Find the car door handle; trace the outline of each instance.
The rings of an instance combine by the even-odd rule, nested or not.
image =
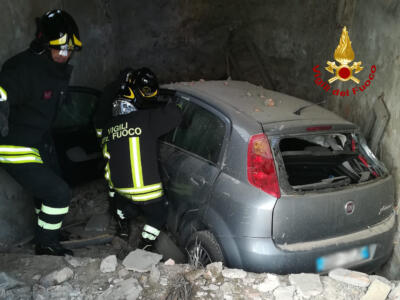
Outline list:
[[[205,182],[205,178],[201,176],[197,176],[195,175],[190,177],[190,181],[194,184],[198,186],[200,186],[204,185],[206,181]]]

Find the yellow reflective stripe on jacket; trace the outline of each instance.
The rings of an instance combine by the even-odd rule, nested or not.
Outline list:
[[[102,129],[96,129],[96,133],[97,137],[101,137],[102,135]]]
[[[162,189],[162,183],[158,183],[156,184],[155,184],[144,186],[141,188],[115,188],[115,190],[116,190],[123,193],[133,194],[137,194],[146,193]]]
[[[59,208],[55,208],[47,206],[43,204],[42,204],[41,208],[41,212],[42,212],[49,215],[60,215],[67,214],[69,210],[69,207]]]
[[[0,156],[0,162],[7,163],[13,163],[17,164],[22,163],[43,163],[42,159],[40,157],[32,155],[19,155],[17,156]]]
[[[130,159],[132,174],[133,181],[133,185],[135,188],[139,188],[143,187],[143,180],[142,167],[141,160],[140,145],[139,138],[137,137],[130,137],[129,140]]]
[[[3,154],[30,154],[39,155],[39,151],[35,148],[26,147],[20,146],[4,145],[0,145],[0,155]]]
[[[0,85],[0,102],[5,101],[7,101],[7,94],[6,90],[2,87]]]
[[[134,201],[145,201],[155,199],[160,197],[164,194],[162,190],[160,191],[155,192],[139,195],[135,195],[120,193],[121,195]]]
[[[62,222],[56,223],[57,224],[48,223],[40,219],[38,219],[38,226],[42,227],[43,229],[52,230],[57,230],[61,228],[62,226]]]
[[[103,149],[103,157],[108,158],[106,159],[110,159],[111,158],[110,154],[107,150],[107,144],[104,144]]]
[[[38,150],[34,148],[20,146],[6,145],[0,145],[0,162],[5,163],[43,163]]]

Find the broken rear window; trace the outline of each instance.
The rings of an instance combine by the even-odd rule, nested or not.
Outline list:
[[[282,138],[279,143],[279,148],[283,161],[287,176],[288,183],[296,190],[313,190],[351,185],[369,181],[387,174],[386,170],[382,163],[378,161],[367,145],[361,135],[353,133],[332,133],[330,134],[301,136]]]

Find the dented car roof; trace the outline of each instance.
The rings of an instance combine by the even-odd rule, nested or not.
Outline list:
[[[263,87],[254,85],[247,82],[230,80],[212,81],[206,81],[203,80],[194,82],[181,82],[164,85],[163,87],[189,93],[190,94],[207,100],[207,102],[214,106],[225,110],[228,106],[249,116],[263,124],[273,123],[287,121],[293,121],[295,123],[307,120],[320,121],[324,123],[330,122],[336,124],[354,125],[334,113],[327,110],[318,105],[313,105],[301,111],[300,115],[294,114],[295,111],[304,106],[312,104],[312,103],[289,95],[265,89]]]

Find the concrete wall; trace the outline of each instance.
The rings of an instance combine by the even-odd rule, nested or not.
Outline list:
[[[385,103],[390,113],[390,120],[384,133],[380,149],[380,157],[395,178],[397,201],[399,197],[400,179],[400,163],[399,158],[400,140],[399,136],[400,130],[400,91],[399,87],[400,77],[400,2],[395,0],[376,1],[372,0],[356,1],[356,9],[350,30],[350,34],[357,61],[361,60],[365,68],[358,76],[362,83],[366,80],[369,73],[370,66],[374,64],[377,70],[371,85],[364,92],[348,97],[330,97],[329,102],[329,107],[351,121],[359,125],[362,129],[366,128],[371,117],[371,109],[378,96],[383,95]],[[387,266],[385,275],[390,278],[400,278],[399,264],[400,265],[399,235],[396,236],[394,256]],[[355,84],[342,83],[338,86],[344,89]]]
[[[395,0],[379,1],[368,0],[366,1],[357,1],[353,22],[349,34],[356,57],[354,61],[362,61],[365,69],[357,75],[362,85],[367,79],[372,65],[376,65],[377,70],[374,79],[371,84],[366,90],[347,97],[331,97],[329,101],[329,107],[360,126],[361,128],[365,128],[371,116],[371,109],[378,96],[384,94],[384,101],[390,113],[390,120],[383,137],[380,157],[396,178],[396,186],[399,191],[400,165],[397,154],[400,147],[400,139],[397,135],[400,131],[400,104],[398,100],[400,96],[400,90],[398,86],[400,78],[400,2]],[[356,84],[342,83],[338,87],[344,89],[356,86]]]
[[[79,26],[84,48],[81,53],[75,54],[71,62],[75,67],[72,80],[72,84],[102,88],[122,68],[128,66],[134,67],[147,66],[153,69],[159,76],[160,82],[206,79],[225,79],[229,75],[260,84],[259,72],[252,70],[256,63],[262,63],[275,89],[315,101],[319,100],[323,94],[320,90],[311,88],[309,74],[314,62],[324,60],[334,45],[334,29],[336,5],[335,1],[280,1],[276,0],[228,1],[199,1],[177,0],[136,1],[124,0],[114,1],[108,0],[66,1],[34,0],[30,1],[16,0],[0,1],[0,8],[2,12],[0,36],[3,44],[9,46],[0,48],[0,63],[28,46],[34,35],[35,29],[34,18],[53,8],[62,8],[72,14]],[[246,47],[242,49],[248,41],[254,44],[260,60],[248,60],[251,55]],[[233,66],[227,64],[227,53],[236,51],[233,63],[241,62],[241,70],[232,70]]]
[[[75,66],[71,84],[82,85],[97,87],[102,87],[107,80],[119,69],[117,62],[118,59],[115,33],[118,23],[112,7],[109,0],[88,0],[82,1],[72,0],[68,1],[56,0],[32,0],[28,1],[22,0],[5,0],[0,2],[0,9],[2,13],[2,18],[0,18],[0,37],[3,46],[0,49],[0,64],[3,64],[6,59],[27,48],[34,37],[36,29],[35,17],[39,17],[49,10],[57,8],[64,9],[72,15],[77,23],[80,29],[81,38],[83,42],[83,50],[79,53],[75,54],[70,63]]]

